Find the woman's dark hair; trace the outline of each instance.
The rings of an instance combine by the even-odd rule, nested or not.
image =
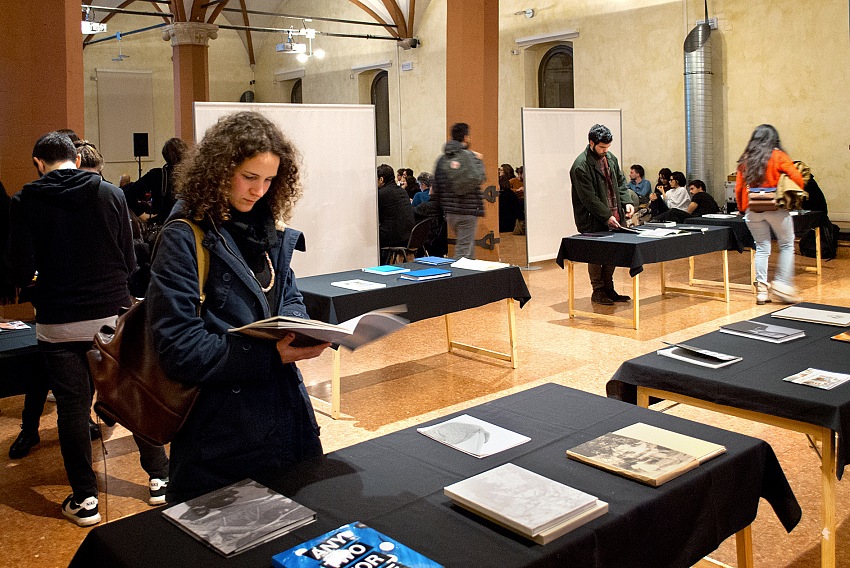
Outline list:
[[[516,174],[518,177],[522,177],[524,174],[524,167],[522,164],[515,169]]]
[[[665,167],[665,168],[660,169],[658,175],[659,180],[663,178],[669,181],[672,175],[672,173],[671,169]]]
[[[245,161],[266,152],[276,155],[280,160],[277,173],[265,197],[275,219],[289,220],[293,206],[301,194],[298,162],[300,157],[295,147],[282,133],[276,125],[259,113],[244,111],[222,117],[217,123],[208,129],[200,143],[195,146],[177,168],[176,188],[178,195],[186,201],[186,211],[193,219],[200,220],[207,216],[217,225],[229,219],[231,184],[235,170]]]
[[[671,173],[670,179],[675,179],[679,187],[687,187],[687,181],[685,175],[681,171],[677,171]]]
[[[405,189],[410,199],[412,199],[414,195],[420,191],[420,187],[416,178],[408,175],[409,176],[405,176]]]
[[[165,142],[161,152],[163,157],[168,165],[175,166],[180,163],[188,152],[188,146],[181,138],[171,138]]]
[[[761,124],[755,128],[745,149],[738,161],[738,168],[742,173],[744,182],[750,187],[760,187],[763,182],[767,163],[775,149],[783,150],[777,130],[771,124]]]
[[[97,172],[98,174],[102,170],[104,163],[104,159],[94,144],[86,140],[77,140],[74,145],[80,157],[80,164],[79,168]]]
[[[502,170],[505,179],[509,180],[516,177],[513,167],[509,164],[501,164],[500,167]]]

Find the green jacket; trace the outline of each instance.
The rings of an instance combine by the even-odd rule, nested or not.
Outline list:
[[[570,170],[570,179],[572,186],[572,199],[574,218],[578,230],[583,233],[604,231],[608,229],[607,221],[611,216],[611,212],[608,206],[607,191],[604,174],[599,163],[589,145],[575,160]],[[608,151],[607,156],[620,215],[621,224],[625,225],[625,204],[633,204],[628,189],[626,179],[621,170],[616,156]]]

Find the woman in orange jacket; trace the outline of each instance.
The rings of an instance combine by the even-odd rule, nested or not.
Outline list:
[[[756,303],[760,305],[771,301],[770,294],[785,303],[798,302],[794,285],[794,235],[793,222],[788,211],[780,207],[777,211],[754,212],[748,210],[748,190],[753,189],[776,188],[780,176],[783,172],[798,185],[803,186],[802,177],[790,158],[782,149],[778,132],[772,125],[763,124],[756,127],[743,153],[738,161],[735,192],[738,210],[745,212],[745,221],[756,242],[755,267],[756,271]],[[775,236],[779,246],[779,259],[773,283],[768,285],[768,261],[771,250],[771,230]]]

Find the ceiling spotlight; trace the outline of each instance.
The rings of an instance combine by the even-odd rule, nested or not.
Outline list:
[[[298,53],[296,57],[297,61],[304,63],[308,61],[309,57],[306,53]]]
[[[317,58],[322,60],[325,56],[325,52],[323,49],[319,48],[315,50],[314,49],[313,55]]]

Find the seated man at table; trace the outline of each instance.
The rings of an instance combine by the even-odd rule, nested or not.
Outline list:
[[[688,187],[691,198],[691,202],[687,205],[687,209],[672,208],[653,219],[655,221],[673,221],[677,223],[684,223],[688,218],[695,217],[699,217],[706,214],[711,214],[718,213],[720,210],[716,200],[707,192],[705,183],[701,180],[697,179],[692,181]]]
[[[634,212],[634,206],[628,191],[625,177],[620,169],[616,156],[608,151],[613,139],[611,131],[605,125],[597,124],[590,128],[588,136],[589,143],[585,150],[576,158],[570,170],[574,219],[578,230],[583,233],[590,233],[616,229],[626,225],[626,219],[631,217]],[[632,298],[616,293],[613,283],[614,265],[588,264],[588,270],[593,290],[590,301],[603,305],[612,305],[616,302],[627,302]]]

